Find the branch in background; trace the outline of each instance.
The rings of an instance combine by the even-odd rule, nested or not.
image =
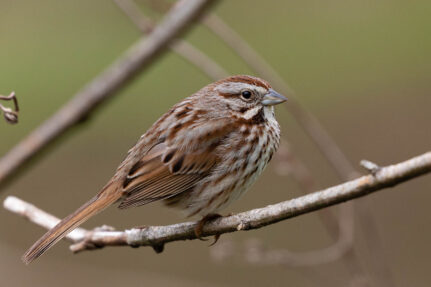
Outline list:
[[[282,176],[290,173],[296,181],[301,190],[306,194],[311,193],[314,187],[314,180],[307,166],[298,158],[295,155],[292,151],[287,141],[282,140],[279,148],[277,152],[277,157],[274,158],[275,163],[274,164],[276,173]],[[333,245],[339,245],[338,241],[343,242],[351,242],[351,248],[353,245],[353,240],[349,240],[353,237],[353,227],[351,209],[350,203],[345,205],[341,206],[339,213],[338,218],[328,209],[318,213],[320,217],[333,239],[337,239],[337,242]],[[340,243],[340,245],[345,245],[344,243]],[[343,248],[347,251],[349,248]]]
[[[49,119],[37,128],[5,155],[0,161],[0,183],[15,173],[15,171],[49,144],[61,136],[72,127],[86,119],[104,102],[138,75],[143,69],[148,67],[167,47],[175,37],[179,36],[197,16],[199,16],[208,5],[215,2],[214,0],[184,0],[176,3],[163,20],[146,39],[141,39],[107,69],[97,77]]]
[[[335,243],[328,247],[313,251],[299,252],[294,252],[285,249],[281,250],[267,250],[259,239],[248,240],[245,246],[245,258],[249,263],[265,265],[272,265],[281,264],[298,267],[302,267],[318,265],[336,261],[341,258],[352,249],[354,241],[354,226],[351,222],[352,215],[350,203],[347,203],[340,208],[338,218],[327,209],[323,212],[319,212],[318,214],[334,239],[336,239]],[[295,156],[290,150],[288,143],[282,140],[278,152],[279,155],[275,163],[276,171],[281,175],[286,175],[286,173],[293,173],[299,184],[301,189],[307,194],[311,193],[314,185],[314,181],[307,167],[299,160]]]
[[[333,187],[297,198],[230,216],[220,218],[210,221],[204,226],[202,236],[210,236],[239,231],[256,229],[294,217],[357,198],[388,187],[392,187],[398,184],[431,172],[431,151],[401,163],[381,168],[378,172],[355,179]],[[83,231],[80,228],[76,234],[67,237],[76,243],[70,247],[72,251],[76,252],[108,246],[129,246],[133,247],[144,246],[151,246],[160,253],[163,249],[164,244],[175,241],[196,239],[194,228],[197,222],[187,222],[166,226],[152,226],[139,229],[132,229],[124,231]],[[4,208],[25,217],[31,221],[47,228],[53,227],[60,220],[15,197],[8,197],[4,202]],[[45,222],[42,218],[47,218]]]
[[[308,193],[312,192],[315,185],[315,181],[310,171],[304,163],[299,159],[295,155],[292,151],[290,144],[283,138],[282,138],[274,160],[273,166],[276,174],[280,176],[286,176],[290,175],[297,180],[298,186],[304,193]]]
[[[344,236],[339,237],[343,240],[339,240],[334,244],[328,247],[313,251],[296,253],[285,249],[272,249],[268,250],[260,240],[256,239],[247,241],[245,245],[245,252],[244,250],[245,257],[248,263],[259,265],[286,265],[296,267],[307,267],[331,263],[337,261],[342,257],[350,250],[353,239],[353,233],[348,233]],[[349,226],[348,228],[353,228]]]
[[[192,45],[185,41],[177,38],[170,46],[171,50],[198,68],[211,79],[215,81],[228,76],[230,74],[204,53]],[[154,28],[154,22],[143,14],[139,6],[132,0],[113,0],[121,10],[135,25],[143,34],[149,34]]]
[[[19,110],[18,101],[16,97],[15,92],[11,92],[8,96],[4,96],[0,95],[0,100],[9,101],[13,100],[14,106],[14,110],[11,109],[4,106],[0,103],[0,110],[3,112],[6,122],[10,124],[14,124],[18,123],[18,116]]]

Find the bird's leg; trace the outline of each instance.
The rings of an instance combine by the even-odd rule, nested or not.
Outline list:
[[[205,241],[207,241],[207,239],[202,238],[202,230],[204,226],[207,222],[217,218],[222,217],[222,215],[218,214],[209,214],[205,216],[199,221],[194,229],[195,236],[200,240]],[[215,235],[215,240],[210,246],[214,245],[217,241],[219,239],[220,235],[218,234],[219,235]]]

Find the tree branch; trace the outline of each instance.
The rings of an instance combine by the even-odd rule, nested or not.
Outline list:
[[[367,175],[345,183],[287,201],[225,217],[219,218],[207,223],[203,229],[202,236],[209,236],[238,231],[256,229],[291,218],[363,196],[382,189],[396,185],[427,173],[431,172],[431,152],[426,153],[398,164],[380,168],[375,174]],[[156,251],[161,252],[165,243],[176,241],[196,239],[194,228],[197,222],[185,222],[167,226],[152,226],[139,229],[133,229],[122,231],[83,231],[82,227],[67,237],[76,243],[70,247],[72,251],[76,252],[108,246],[152,246]],[[4,202],[4,208],[25,217],[31,221],[46,228],[52,228],[59,220],[31,205],[14,197],[8,197]]]
[[[208,4],[216,2],[214,0],[183,0],[177,2],[162,21],[147,38],[140,40],[127,51],[123,56],[74,96],[74,98],[65,105],[49,119],[37,128],[5,155],[0,161],[0,183],[16,172],[15,171],[49,144],[61,136],[72,127],[86,119],[104,102],[138,75],[143,69],[148,67],[168,46],[174,38],[184,31],[195,18],[201,14]]]

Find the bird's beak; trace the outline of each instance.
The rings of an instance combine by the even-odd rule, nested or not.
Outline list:
[[[281,95],[272,89],[269,89],[269,91],[263,98],[261,102],[263,106],[271,106],[279,104],[284,102],[288,99],[287,98]]]

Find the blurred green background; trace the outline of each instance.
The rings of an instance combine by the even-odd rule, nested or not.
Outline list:
[[[431,141],[431,2],[423,0],[409,1],[353,1],[349,0],[253,1],[220,1],[213,10],[245,38],[290,83],[301,101],[319,118],[354,164],[365,158],[383,165],[401,161],[429,150]],[[20,262],[20,256],[44,231],[8,212],[0,210],[0,275],[3,286],[81,286],[94,285],[219,286],[347,286],[351,279],[344,265],[338,262],[312,268],[297,268],[282,266],[258,266],[247,263],[244,257],[244,240],[258,237],[269,248],[286,248],[297,251],[307,251],[331,245],[331,240],[315,213],[290,220],[256,231],[222,236],[219,245],[230,241],[234,248],[226,260],[220,262],[213,259],[206,242],[179,242],[167,245],[164,253],[157,255],[149,248],[111,248],[72,256],[66,243],[60,243],[37,262],[27,267]],[[21,107],[20,124],[11,126],[0,120],[0,155],[5,153],[29,132],[52,114],[139,38],[140,34],[134,26],[111,1],[50,1],[0,0],[0,94],[16,91]],[[210,82],[200,71],[172,53],[166,53],[93,117],[90,122],[75,129],[48,151],[0,194],[1,201],[8,195],[15,195],[61,217],[68,214],[96,193],[110,177],[126,152],[155,120],[175,103]],[[431,219],[429,204],[431,200],[431,177],[427,176],[355,201],[368,207],[377,225],[387,263],[397,286],[428,286],[431,282],[430,265]],[[316,189],[339,183],[334,173],[284,108],[279,107],[276,113],[284,134],[292,144],[293,150],[311,169],[317,182]],[[299,196],[301,192],[290,178],[277,176],[271,165],[250,192],[225,212],[238,212]],[[156,203],[124,212],[111,208],[83,225],[88,228],[109,223],[119,229],[142,225],[168,224],[184,220],[179,214]],[[243,62],[204,27],[196,25],[185,38],[204,51],[233,74],[252,73]],[[365,271],[374,272],[372,254],[364,247],[362,229],[356,229],[355,250]],[[145,12],[149,10],[138,0]]]

